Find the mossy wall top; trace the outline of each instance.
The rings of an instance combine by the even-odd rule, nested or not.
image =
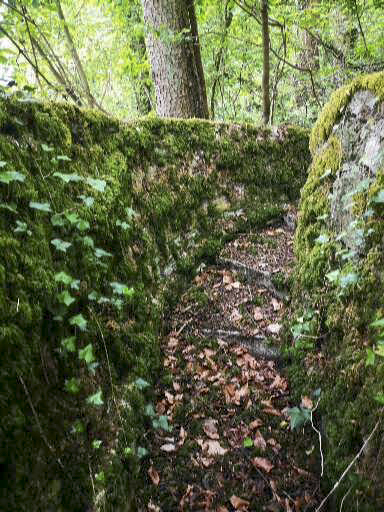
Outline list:
[[[250,126],[218,124],[198,120],[185,121],[149,119],[126,125],[93,112],[66,105],[0,101],[0,339],[1,355],[0,378],[0,465],[3,473],[0,501],[0,510],[86,510],[92,502],[104,500],[110,510],[128,509],[139,473],[139,447],[145,448],[146,408],[152,388],[132,384],[138,377],[152,384],[161,372],[158,337],[161,330],[165,303],[174,300],[183,281],[203,258],[212,258],[226,235],[251,223],[261,223],[282,211],[281,204],[298,196],[309,161],[307,132],[288,126],[272,131]]]
[[[303,347],[308,340],[316,340],[311,351],[301,351],[299,363],[292,372],[299,393],[305,394],[319,387],[323,390],[319,408],[322,418],[327,490],[331,488],[357,452],[383,412],[384,398],[384,363],[382,346],[383,330],[370,324],[384,316],[383,202],[384,198],[384,72],[358,78],[335,93],[321,115],[311,134],[311,148],[313,160],[307,181],[302,191],[296,239],[297,268],[295,281],[297,316],[308,321],[312,329],[298,341]],[[338,510],[343,495],[352,488],[344,504],[345,509],[353,510],[358,499],[360,510],[382,510],[384,505],[384,451],[384,426],[381,425],[367,450],[333,495],[331,510]]]

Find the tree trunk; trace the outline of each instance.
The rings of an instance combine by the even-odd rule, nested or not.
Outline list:
[[[269,34],[268,11],[268,0],[262,0],[261,3],[262,36],[263,48],[263,74],[262,79],[263,101],[263,120],[264,124],[268,124],[270,119],[270,94],[269,87],[270,77],[269,79],[270,71],[270,47]]]
[[[147,27],[146,43],[151,65],[156,94],[157,114],[161,117],[192,118],[208,118],[208,111],[205,87],[203,76],[196,21],[193,21],[194,7],[192,12],[189,0],[142,0],[144,12],[144,20]],[[195,30],[191,27],[195,22]]]

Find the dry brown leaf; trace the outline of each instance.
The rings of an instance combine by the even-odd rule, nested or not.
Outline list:
[[[274,298],[272,298],[271,303],[273,307],[274,311],[279,311],[282,307],[282,303],[278,301]]]
[[[233,507],[238,511],[247,511],[250,504],[250,502],[235,495],[233,495],[230,499],[230,501]]]
[[[148,469],[148,473],[154,485],[158,485],[160,481],[160,477],[158,473],[154,467],[152,466]]]
[[[204,441],[200,439],[195,440],[197,443],[201,448],[204,453],[209,456],[214,456],[219,455],[221,456],[226,454],[228,450],[224,448],[222,448],[219,442],[215,440],[210,440]]]
[[[263,436],[259,430],[255,433],[254,441],[253,439],[254,446],[260,450],[262,452],[264,452],[266,449],[267,444]]]
[[[175,392],[179,392],[181,388],[180,384],[177,382],[173,382],[173,387]]]
[[[205,433],[210,439],[214,440],[218,440],[220,437],[217,430],[217,420],[212,419],[208,419],[204,421],[203,428],[203,429]]]
[[[275,453],[277,453],[281,450],[281,446],[275,439],[271,438],[267,440],[267,442],[272,448]]]
[[[312,410],[313,408],[313,401],[307,396],[303,396],[301,402],[301,406],[308,409]]]
[[[179,439],[178,446],[182,446],[184,444],[185,440],[186,439],[188,435],[184,428],[182,426],[180,429],[179,435]]]
[[[279,334],[280,331],[282,327],[281,324],[275,323],[268,325],[267,329],[270,333],[275,334]]]
[[[273,389],[275,388],[280,389],[283,391],[286,391],[288,387],[288,383],[287,383],[286,379],[282,378],[278,373],[270,387]]]
[[[161,512],[161,511],[160,507],[156,505],[151,501],[148,504],[148,512]]]
[[[253,421],[252,421],[249,426],[250,429],[253,430],[260,427],[263,423],[261,419],[257,419]]]
[[[253,311],[253,317],[256,322],[260,321],[264,319],[264,314],[262,308],[258,307],[255,307]]]
[[[228,507],[223,506],[219,506],[216,511],[217,512],[229,512],[227,508]]]
[[[224,272],[223,277],[223,281],[222,281],[224,285],[226,285],[230,284],[234,282],[234,279],[232,275],[228,272]]]
[[[164,391],[166,392],[164,393],[167,400],[170,404],[173,404],[174,402],[174,396],[170,393],[168,391]]]
[[[241,320],[243,317],[239,310],[235,308],[232,312],[230,316],[230,320],[233,322],[237,322]]]
[[[267,459],[262,457],[255,457],[252,461],[252,463],[256,468],[261,469],[266,472],[269,473],[273,468],[274,467],[272,463]]]
[[[161,446],[160,449],[161,450],[168,453],[173,452],[176,450],[176,446],[172,443],[168,443]]]
[[[214,459],[206,457],[201,457],[200,460],[203,466],[207,468],[207,467],[211,466],[214,462]]]

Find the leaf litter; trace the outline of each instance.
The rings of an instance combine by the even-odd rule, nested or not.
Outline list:
[[[164,340],[163,349],[167,379],[157,387],[155,409],[158,414],[166,416],[172,428],[172,436],[160,429],[150,431],[150,454],[143,477],[144,483],[138,495],[138,508],[140,512],[155,510],[160,512],[183,511],[210,511],[221,512],[269,510],[298,512],[315,510],[321,498],[319,494],[319,461],[305,453],[314,442],[313,431],[290,432],[286,409],[291,406],[288,382],[277,362],[256,356],[245,342],[229,343],[227,333],[240,333],[241,341],[258,334],[278,345],[286,311],[286,303],[274,294],[273,288],[248,279],[236,270],[224,268],[219,264],[205,268],[199,273],[189,289],[182,297],[172,316],[170,332]],[[223,249],[222,256],[269,276],[288,276],[292,267],[292,233],[283,226],[237,237]],[[303,397],[302,405],[309,408],[312,404],[308,397]]]

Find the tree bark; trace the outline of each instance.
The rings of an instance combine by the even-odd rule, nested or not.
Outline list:
[[[270,92],[269,88],[270,76],[270,42],[269,38],[268,7],[268,0],[261,0],[261,11],[262,31],[263,53],[263,74],[262,79],[263,101],[263,123],[268,125],[270,118]]]
[[[156,94],[157,114],[161,117],[192,118],[208,118],[208,108],[200,54],[196,18],[193,23],[194,8],[192,3],[193,13],[190,7],[191,0],[142,0],[144,12],[144,19],[147,29],[146,44],[150,59]],[[191,27],[195,22],[195,30]]]

